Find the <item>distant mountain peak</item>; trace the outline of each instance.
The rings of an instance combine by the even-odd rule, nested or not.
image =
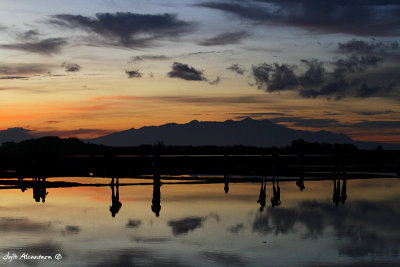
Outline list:
[[[28,133],[26,132],[30,132],[33,130],[26,129],[22,127],[11,127],[13,128],[9,128],[5,130],[0,131],[0,132],[5,131],[18,131]]]
[[[228,120],[223,122],[209,121],[201,121],[193,120],[185,124],[169,123],[158,126],[146,126],[134,131],[124,131],[96,138],[89,141],[94,143],[115,146],[135,146],[145,144],[153,144],[160,141],[167,145],[191,145],[195,146],[206,145],[215,145],[224,146],[235,145],[258,146],[266,147],[275,146],[284,146],[290,144],[293,140],[300,139],[310,142],[341,143],[353,143],[354,141],[346,135],[333,133],[328,131],[318,132],[312,132],[292,129],[272,122],[268,120],[255,120],[251,118],[246,118],[238,121]]]
[[[13,128],[9,128],[5,130],[0,130],[0,144],[7,142],[20,142],[25,140],[37,138],[38,137],[31,135],[27,133],[32,132],[31,130],[20,127],[15,127]]]
[[[255,121],[255,120],[249,117],[248,117],[244,119],[243,118],[242,122],[245,121]]]

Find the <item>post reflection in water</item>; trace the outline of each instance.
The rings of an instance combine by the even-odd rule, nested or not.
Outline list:
[[[161,192],[160,188],[162,184],[161,183],[160,179],[158,177],[154,177],[153,182],[153,196],[152,201],[151,210],[155,213],[156,217],[159,217],[161,209],[161,203],[160,205],[161,199]]]
[[[229,190],[229,177],[226,173],[224,176],[224,190],[225,194],[228,194]]]
[[[44,204],[47,195],[48,193],[46,189],[46,178],[32,178],[33,196],[33,197],[35,200],[35,202],[40,202],[41,199]],[[25,190],[21,191],[24,192]]]
[[[229,155],[230,154],[226,153],[224,155],[223,165],[224,179],[224,190],[225,194],[228,194],[229,190],[229,170],[230,164]]]
[[[272,207],[275,207],[281,205],[280,194],[279,177],[277,177],[276,186],[275,188],[275,180],[274,178],[272,182],[273,184],[273,196],[271,198],[271,203]]]
[[[260,203],[260,209],[261,213],[263,211],[266,204],[266,180],[264,177],[261,182],[261,186],[258,201],[257,199],[257,203]]]
[[[27,186],[24,180],[24,177],[18,177],[17,183],[18,189],[19,187],[21,191],[24,192],[27,190]]]
[[[304,176],[302,173],[296,181],[296,185],[299,187],[300,191],[303,191],[305,189],[304,182]]]
[[[333,192],[332,201],[334,202],[337,207],[340,201],[340,180],[338,179],[333,179],[333,187],[334,185]]]
[[[296,181],[296,185],[299,187],[300,191],[303,191],[305,189],[304,182],[304,155],[303,153],[299,153],[297,156],[298,164],[298,173],[299,177]]]
[[[116,217],[115,216],[119,211],[122,206],[122,204],[119,200],[119,178],[116,178],[116,184],[114,181],[114,177],[113,177],[111,182],[110,185],[112,192],[111,201],[112,199],[112,205],[110,206],[110,210],[112,217]],[[116,193],[114,189],[114,188],[116,188]]]
[[[338,177],[337,180],[335,177],[333,180],[333,193],[332,200],[338,208],[339,202],[344,205],[346,200],[347,200],[347,183],[346,174],[345,170],[344,165],[340,165],[340,168],[338,165],[336,170],[340,170],[339,171],[335,171],[334,175]],[[341,189],[341,185],[339,176],[341,176],[342,182],[342,187]]]
[[[342,204],[345,204],[345,202],[347,198],[347,191],[346,193],[347,181],[345,177],[343,180],[343,181],[341,193],[341,200]]]

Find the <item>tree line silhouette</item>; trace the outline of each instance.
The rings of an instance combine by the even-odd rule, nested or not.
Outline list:
[[[219,146],[169,146],[159,143],[152,145],[143,145],[135,147],[112,147],[87,143],[75,138],[44,137],[16,143],[4,143],[0,148],[0,176],[8,176],[3,170],[16,170],[22,176],[85,176],[88,172],[98,176],[132,176],[152,173],[152,154],[157,153],[163,162],[162,172],[166,174],[203,173],[224,174],[227,165],[234,174],[247,175],[271,175],[271,168],[274,161],[273,155],[284,155],[280,159],[281,165],[286,167],[282,170],[282,175],[297,175],[299,166],[303,166],[305,173],[310,165],[322,167],[312,172],[326,172],[323,166],[332,166],[339,160],[353,166],[353,171],[374,172],[400,172],[400,151],[387,151],[379,149],[367,151],[357,149],[354,145],[338,144],[334,145],[330,144],[308,143],[301,140],[294,140],[291,145],[280,148],[273,147]],[[164,155],[177,155],[166,157]]]

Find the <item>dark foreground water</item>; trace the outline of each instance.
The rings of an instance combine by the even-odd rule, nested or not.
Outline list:
[[[400,179],[388,179],[348,180],[344,189],[342,180],[334,191],[333,181],[305,181],[305,190],[301,191],[295,182],[279,182],[280,199],[277,199],[277,184],[274,200],[272,183],[268,182],[266,186],[266,203],[263,209],[263,189],[260,184],[247,183],[229,184],[229,192],[226,184],[164,184],[160,187],[156,185],[122,186],[127,180],[121,179],[117,193],[117,187],[82,187],[43,189],[29,189],[24,192],[18,189],[2,189],[0,196],[0,248],[2,255],[0,262],[6,266],[208,266],[400,266]],[[42,255],[42,259],[29,258]],[[35,203],[34,192],[39,202]],[[84,182],[88,179],[76,179]]]

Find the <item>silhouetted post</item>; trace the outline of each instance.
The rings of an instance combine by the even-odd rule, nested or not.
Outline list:
[[[161,203],[160,205],[161,199],[161,194],[160,190],[161,184],[159,180],[155,179],[153,181],[153,195],[151,209],[155,214],[157,218],[159,215],[161,208]]]
[[[261,156],[261,166],[260,171],[261,169],[261,175],[262,179],[266,179],[267,175],[267,163],[268,163],[264,153]]]
[[[278,176],[278,161],[279,155],[277,151],[275,150],[274,149],[272,156],[272,167],[273,179]]]
[[[227,153],[224,154],[223,165],[223,169],[224,175],[228,175],[230,167],[230,165],[229,154]]]
[[[160,181],[160,154],[156,151],[153,156],[152,162],[153,178],[155,182],[159,183]]]
[[[114,165],[114,154],[113,156],[112,152],[105,152],[104,157],[104,161],[105,161],[104,165],[105,169],[105,176],[108,177],[112,177],[116,176]]]
[[[116,178],[116,183],[114,186],[114,178],[112,178],[111,187],[112,191],[112,195],[111,200],[112,200],[112,204],[110,207],[110,211],[112,215],[112,217],[116,217],[115,216],[119,211],[122,205],[122,204],[119,200],[119,178]],[[116,187],[116,193],[115,195],[114,187]]]

